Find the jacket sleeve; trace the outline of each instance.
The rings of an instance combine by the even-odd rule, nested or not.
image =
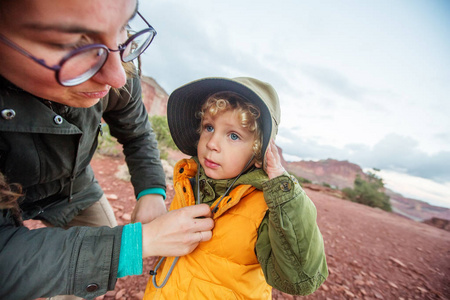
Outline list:
[[[113,228],[105,227],[92,228],[88,227],[76,227],[66,230],[58,228],[44,228],[33,230],[23,227],[14,227],[5,215],[6,210],[0,211],[0,299],[31,299],[69,294],[89,299],[104,294],[109,290],[114,290],[117,274],[122,230],[121,226]]]
[[[160,159],[160,155],[157,145],[156,136],[152,129],[149,121],[147,112],[142,100],[140,79],[137,77],[129,79],[127,85],[118,92],[111,90],[103,115],[104,120],[108,123],[111,135],[117,138],[119,143],[123,144],[123,150],[128,167],[130,172],[132,185],[136,196],[143,190],[151,188],[161,188],[166,191],[165,176]]]
[[[313,293],[325,280],[328,275],[323,239],[316,222],[316,208],[294,177],[286,173],[263,184],[264,196],[269,209],[259,228],[256,250],[257,256],[263,270],[267,283],[280,291],[295,295],[307,295]]]

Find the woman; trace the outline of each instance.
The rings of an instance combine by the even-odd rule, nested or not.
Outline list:
[[[75,295],[85,298],[93,298],[114,288],[117,277],[142,273],[142,257],[158,255],[184,255],[192,251],[200,241],[210,239],[213,223],[210,218],[196,219],[201,216],[209,216],[208,206],[196,206],[191,209],[166,213],[163,198],[165,194],[165,183],[154,134],[151,129],[141,96],[139,79],[135,76],[128,78],[125,69],[133,71],[129,62],[141,54],[151,42],[156,32],[138,12],[136,0],[64,0],[2,0],[0,4],[0,170],[8,180],[22,186],[24,195],[19,201],[23,219],[41,219],[49,228],[30,231],[23,227],[14,226],[10,211],[5,209],[0,215],[0,299],[27,299],[60,295]],[[97,137],[101,130],[101,117],[109,124],[111,132],[123,146],[133,185],[138,202],[133,212],[133,221],[141,222],[118,227],[111,208],[95,178],[89,163],[97,145]],[[129,28],[136,18],[146,26],[142,28]]]

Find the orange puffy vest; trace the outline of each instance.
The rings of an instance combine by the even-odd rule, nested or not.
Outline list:
[[[165,299],[169,300],[182,299],[272,299],[272,288],[266,283],[263,272],[255,254],[255,245],[259,226],[266,212],[267,208],[262,192],[249,185],[239,185],[230,192],[221,202],[218,210],[214,215],[215,226],[211,240],[202,243],[190,254],[179,258],[165,286],[159,289],[154,288],[151,277],[148,283],[145,293],[144,300],[155,299]],[[179,161],[174,170],[174,186],[176,194],[170,208],[172,210],[195,204],[194,194],[188,178],[194,177],[197,171],[197,165],[193,159]],[[168,257],[157,271],[156,280],[158,286],[162,283],[175,257]],[[220,196],[212,206],[218,202]]]

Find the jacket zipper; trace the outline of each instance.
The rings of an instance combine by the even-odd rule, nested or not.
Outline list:
[[[103,135],[102,123],[99,123],[99,124],[98,128],[99,126],[99,130],[100,136],[104,136]]]
[[[73,186],[74,182],[77,172],[78,167],[77,169],[78,164],[77,164],[80,145],[81,135],[80,136],[78,140],[78,146],[76,152],[74,161],[74,165],[72,173],[70,177],[69,194],[68,201],[69,203],[72,202],[73,198]]]
[[[72,196],[73,190],[73,184],[75,177],[72,173],[72,176],[70,178],[69,193],[68,202],[71,203],[73,199],[73,194]]]

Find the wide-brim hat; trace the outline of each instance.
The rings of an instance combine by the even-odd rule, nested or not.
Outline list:
[[[230,91],[238,94],[260,109],[260,124],[262,127],[262,147],[261,151],[264,160],[268,145],[271,139],[276,136],[280,119],[280,108],[278,96],[273,87],[269,84],[253,78],[243,77],[229,79],[223,78],[210,77],[197,80],[184,85],[172,92],[168,99],[167,110],[167,116],[169,128],[173,139],[180,151],[188,155],[193,156],[197,156],[197,146],[200,136],[198,131],[200,124],[200,119],[196,117],[196,113],[200,110],[202,105],[209,96],[218,92]]]

